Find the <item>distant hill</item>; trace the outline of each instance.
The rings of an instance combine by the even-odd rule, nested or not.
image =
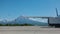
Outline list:
[[[25,23],[30,24],[42,26],[41,25],[43,26],[46,25],[48,25],[48,23],[40,22],[31,20],[28,18],[26,18],[22,16],[21,16],[14,20],[15,23],[24,24]]]
[[[26,18],[22,16],[19,17],[12,21],[9,21],[9,22],[5,20],[6,21],[0,21],[0,23],[4,24],[8,23],[9,24],[26,24],[24,23],[29,24],[41,26],[47,26],[48,24],[49,23],[40,22],[32,20],[31,20],[28,18]]]

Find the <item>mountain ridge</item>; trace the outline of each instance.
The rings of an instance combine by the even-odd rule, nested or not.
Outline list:
[[[4,23],[13,24],[26,24],[24,23],[28,24],[39,25],[39,26],[44,25],[48,25],[48,23],[40,22],[32,20],[23,16],[19,16],[19,17],[11,21],[7,21],[6,19],[6,22],[1,21]]]

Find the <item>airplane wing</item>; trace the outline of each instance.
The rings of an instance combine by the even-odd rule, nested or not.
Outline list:
[[[35,16],[25,16],[23,17],[30,18],[47,18],[47,19],[52,17],[47,17]]]

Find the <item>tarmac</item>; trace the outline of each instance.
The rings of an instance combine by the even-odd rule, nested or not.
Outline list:
[[[0,26],[0,34],[60,34],[60,28],[56,28],[47,26]]]

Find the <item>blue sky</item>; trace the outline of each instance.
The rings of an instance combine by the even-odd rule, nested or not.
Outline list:
[[[24,16],[56,16],[55,8],[58,8],[58,11],[60,11],[60,0],[0,0],[0,18],[9,18],[9,19],[17,18],[18,17],[22,15],[24,15]],[[59,13],[60,13],[60,12]]]

